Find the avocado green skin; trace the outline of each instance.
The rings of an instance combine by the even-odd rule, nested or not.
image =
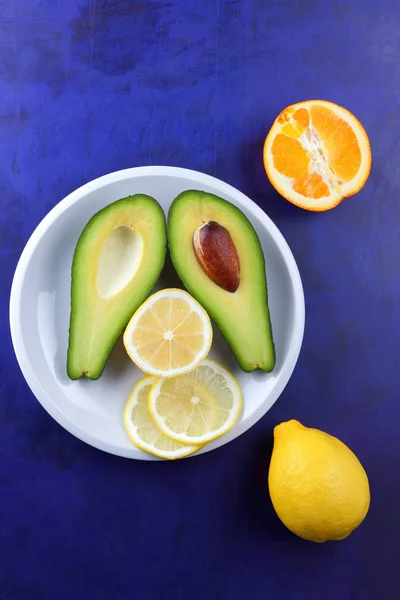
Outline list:
[[[268,304],[268,297],[264,255],[257,233],[248,219],[238,207],[215,195],[195,190],[189,190],[176,197],[170,208],[168,216],[168,236],[171,260],[183,284],[207,311],[229,344],[242,370],[246,372],[252,372],[258,368],[269,373],[274,369],[276,358]],[[239,257],[241,272],[247,261],[256,285],[249,297],[240,299],[240,310],[236,309],[235,315],[230,315],[230,293],[222,290],[205,275],[197,263],[192,244],[193,235],[196,225],[185,237],[182,221],[188,221],[187,215],[195,210],[203,218],[198,225],[211,220],[218,222],[228,230],[237,248],[245,240],[248,245],[245,251],[239,252]],[[241,281],[237,293],[241,290],[245,283]]]
[[[115,201],[98,212],[91,218],[81,233],[74,252],[71,277],[71,306],[67,360],[67,373],[70,379],[75,380],[83,376],[93,380],[98,379],[102,373],[110,354],[132,315],[149,295],[158,279],[165,262],[167,243],[166,225],[164,211],[155,199],[146,195],[138,194]],[[120,306],[111,312],[111,323],[105,323],[104,319],[100,319],[104,332],[95,341],[93,354],[87,357],[87,346],[92,345],[92,331],[91,326],[96,315],[91,310],[98,300],[97,290],[88,283],[97,267],[95,258],[99,255],[93,253],[92,247],[98,234],[102,232],[109,222],[110,218],[114,219],[120,213],[129,213],[129,220],[134,221],[138,210],[145,210],[151,217],[154,232],[151,237],[151,247],[143,247],[143,252],[148,254],[146,273],[142,273],[143,267],[140,265],[131,282],[126,286]],[[116,226],[129,224],[120,221]],[[88,257],[92,253],[92,260],[88,262]],[[136,282],[140,279],[139,286]]]

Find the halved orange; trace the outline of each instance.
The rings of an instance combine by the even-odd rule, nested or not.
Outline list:
[[[263,156],[265,169],[271,183],[280,194],[295,205],[311,211],[324,211],[335,207],[344,199],[357,193],[364,185],[369,175],[371,167],[371,150],[367,133],[355,116],[346,109],[331,102],[319,100],[311,100],[291,105],[283,110],[274,122],[265,142]]]

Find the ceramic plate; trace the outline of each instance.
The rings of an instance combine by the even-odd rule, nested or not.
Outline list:
[[[301,279],[293,256],[281,233],[265,213],[247,197],[229,185],[205,174],[180,168],[164,167],[145,167],[130,169],[110,174],[84,185],[55,206],[34,231],[21,256],[15,273],[10,300],[10,326],[15,351],[22,373],[35,396],[52,417],[68,431],[90,445],[113,454],[135,459],[154,459],[132,445],[123,425],[123,408],[136,381],[143,375],[126,355],[120,339],[117,343],[99,381],[86,380],[72,381],[67,377],[66,366],[70,304],[70,275],[73,252],[80,233],[93,214],[115,200],[137,193],[149,194],[158,200],[166,213],[172,200],[184,190],[195,189],[211,192],[238,206],[250,219],[259,235],[265,256],[269,294],[269,303],[277,357],[276,367],[271,375],[260,372],[248,374],[241,371],[224,339],[216,332],[211,354],[235,374],[243,390],[244,410],[240,420],[229,434],[206,446],[200,453],[209,451],[229,442],[250,428],[269,410],[287,384],[298,358],[304,330],[304,299]],[[157,288],[180,285],[172,268],[167,262]]]

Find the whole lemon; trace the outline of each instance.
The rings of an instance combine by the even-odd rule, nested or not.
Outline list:
[[[291,420],[274,427],[274,446],[269,471],[268,483],[272,502],[278,516],[288,529],[304,539],[316,542],[345,539],[364,519],[370,506],[370,492],[368,479],[365,471],[354,453],[338,439],[319,430],[306,427],[296,420]]]

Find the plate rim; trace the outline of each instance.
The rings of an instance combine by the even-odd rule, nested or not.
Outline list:
[[[51,417],[63,428],[84,443],[113,455],[136,460],[163,460],[142,453],[137,456],[131,453],[136,447],[131,450],[100,440],[71,420],[65,421],[64,415],[52,401],[38,380],[25,350],[20,322],[18,315],[21,303],[21,291],[26,271],[35,248],[48,229],[67,209],[90,193],[104,186],[122,180],[144,176],[184,177],[191,179],[193,183],[206,184],[218,188],[221,195],[226,194],[231,197],[239,196],[242,203],[270,232],[286,263],[294,291],[294,325],[286,361],[283,365],[279,380],[269,397],[270,405],[266,410],[255,411],[242,429],[239,422],[230,433],[207,445],[188,459],[209,452],[230,442],[250,429],[270,410],[282,393],[289,381],[296,365],[300,352],[304,335],[305,321],[305,300],[301,276],[294,256],[284,236],[269,216],[251,199],[235,187],[213,176],[194,170],[180,167],[155,165],[149,166],[133,167],[108,173],[86,183],[73,191],[55,205],[43,218],[33,231],[24,247],[15,269],[11,287],[9,307],[9,320],[12,343],[19,367],[28,386],[36,399]]]

